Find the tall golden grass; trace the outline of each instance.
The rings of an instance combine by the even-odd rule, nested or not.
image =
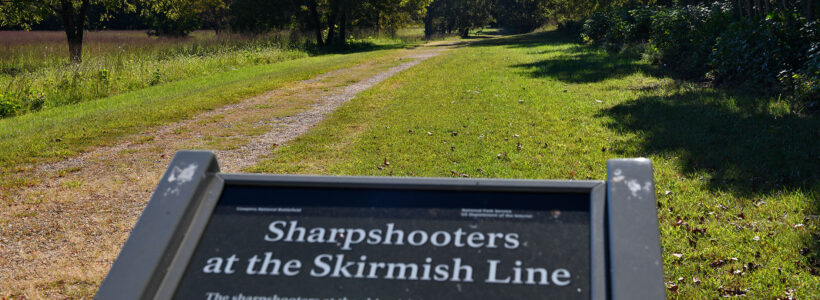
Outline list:
[[[88,32],[84,39],[83,62],[79,64],[69,63],[67,45],[64,33],[57,31],[0,31],[0,113],[0,117],[20,114],[44,108],[86,101],[166,82],[252,65],[263,64],[301,57],[308,55],[304,48],[308,40],[303,34],[284,31],[252,36],[233,34],[216,35],[209,31],[194,32],[191,36],[182,38],[151,37],[142,31],[110,31]]]

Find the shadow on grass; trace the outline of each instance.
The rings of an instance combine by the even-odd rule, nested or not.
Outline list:
[[[645,91],[648,95],[601,112],[598,116],[614,118],[614,122],[609,125],[615,131],[640,133],[640,140],[632,140],[616,146],[624,156],[655,155],[670,155],[680,157],[682,172],[692,174],[704,172],[710,174],[709,188],[747,196],[772,193],[783,190],[803,189],[820,191],[820,116],[775,115],[768,112],[768,98],[735,90],[694,88],[672,96],[652,96],[650,91]],[[561,47],[559,55],[531,63],[512,66],[525,70],[527,75],[538,78],[552,78],[569,83],[592,83],[629,76],[638,72],[663,77],[675,77],[658,68],[641,62],[633,55],[612,54],[574,43],[572,36],[555,31],[515,36],[471,43],[471,46],[498,45],[516,48],[527,48],[544,45],[566,45],[571,47]]]
[[[546,51],[535,51],[529,54],[543,54],[555,52],[560,52],[559,55],[531,63],[515,65],[512,67],[519,68],[531,77],[538,78],[547,77],[570,83],[591,83],[620,78],[639,72],[650,73],[657,72],[655,67],[638,62],[634,55],[611,54],[577,43],[577,37],[570,34],[557,31],[549,31],[539,33],[519,35],[470,43],[470,46],[505,46],[511,48],[532,48],[547,45],[565,45],[570,47]]]
[[[682,171],[692,174],[703,172],[710,174],[709,189],[726,191],[745,196],[774,193],[781,190],[806,189],[818,189],[820,185],[820,119],[815,116],[775,115],[765,112],[756,112],[741,105],[731,109],[728,104],[731,96],[737,102],[758,102],[751,96],[738,96],[716,91],[692,91],[669,97],[647,96],[611,108],[600,113],[600,116],[609,116],[615,120],[609,125],[612,130],[641,133],[639,140],[616,146],[625,155],[644,155],[651,154],[679,156]]]
[[[806,197],[820,197],[820,115],[773,114],[769,112],[769,98],[737,90],[692,88],[671,96],[657,96],[652,93],[657,86],[639,93],[646,96],[598,112],[598,117],[610,117],[613,121],[606,125],[615,132],[636,133],[638,137],[613,146],[615,152],[625,157],[654,155],[678,157],[679,169],[684,175],[697,176],[704,175],[709,190],[727,192],[749,201],[757,197],[798,190],[806,192]],[[558,32],[547,32],[471,43],[471,46],[504,46],[512,48],[530,48],[546,45],[566,45],[571,47],[547,51],[559,55],[531,63],[512,66],[535,78],[550,78],[569,83],[592,83],[628,76],[637,72],[663,77],[678,77],[653,66],[640,63],[634,56],[606,53],[576,43],[574,39]],[[820,234],[809,234],[800,253],[807,257],[809,266],[803,266],[815,275],[820,269]],[[805,199],[811,206],[809,214],[816,214],[820,209],[820,199]],[[537,55],[547,53],[538,49],[529,54]]]
[[[614,122],[608,125],[615,131],[640,133],[640,140],[631,140],[615,147],[625,156],[647,155],[651,154],[678,156],[682,162],[681,171],[691,174],[706,172],[710,175],[709,188],[747,195],[771,193],[786,189],[820,189],[820,116],[777,115],[768,113],[768,98],[744,93],[740,91],[695,88],[672,96],[652,96],[650,91],[645,91],[648,95],[601,112],[598,116],[614,118]],[[641,62],[633,55],[612,54],[577,44],[572,36],[555,31],[472,42],[469,46],[505,46],[513,48],[528,48],[545,45],[568,45],[559,50],[562,54],[532,63],[512,66],[526,70],[527,75],[540,78],[547,77],[570,83],[594,83],[609,79],[625,77],[639,72],[664,77],[672,76],[653,66]]]
[[[384,44],[377,44],[372,42],[365,41],[361,42],[355,42],[342,45],[324,46],[319,46],[314,43],[306,44],[302,49],[312,56],[331,54],[345,54],[374,51],[400,49],[414,47],[414,45],[402,43]]]
[[[817,116],[803,117],[792,115],[778,116],[763,112],[752,112],[740,105],[735,108],[730,108],[726,94],[719,92],[689,92],[670,97],[648,96],[601,111],[599,116],[608,116],[615,120],[607,125],[615,131],[639,133],[637,139],[614,145],[615,152],[626,157],[654,155],[679,157],[681,172],[690,176],[704,174],[709,190],[727,192],[750,202],[760,196],[775,196],[780,193],[801,190],[806,193],[804,201],[810,205],[806,215],[816,215],[820,210],[820,200],[809,198],[820,196],[820,120]],[[820,277],[820,233],[806,234],[799,251],[808,260],[800,263],[800,268]],[[746,102],[760,102],[751,96],[747,96]]]
[[[570,49],[568,54],[532,63],[517,65],[514,66],[528,71],[530,76],[535,78],[548,77],[554,78],[563,82],[572,83],[593,83],[611,79],[616,79],[625,77],[638,72],[647,73],[654,73],[656,69],[651,66],[644,64],[638,64],[636,60],[622,55],[611,55],[600,52],[592,52],[581,46]]]
[[[486,46],[506,46],[510,48],[529,48],[538,47],[546,45],[566,44],[573,43],[578,39],[571,35],[557,31],[546,31],[537,33],[513,35],[505,37],[473,42],[469,45],[477,47]]]

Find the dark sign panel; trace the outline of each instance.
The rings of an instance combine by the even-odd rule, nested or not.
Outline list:
[[[533,299],[539,298],[572,299],[589,298],[591,293],[590,238],[590,193],[505,192],[363,188],[357,189],[241,186],[227,184],[178,286],[175,299],[233,299],[245,297],[264,299],[496,299],[506,298]]]
[[[644,159],[616,159],[607,161],[607,181],[526,180],[265,175],[220,173],[214,153],[202,151],[181,151],[175,156],[96,295],[97,299],[321,300],[434,299],[665,299],[665,293],[651,161]]]

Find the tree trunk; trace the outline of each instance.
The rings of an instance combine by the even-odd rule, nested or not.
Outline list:
[[[75,37],[68,37],[69,51],[71,62],[78,63],[82,62],[82,37],[78,37],[74,36]]]
[[[737,4],[735,8],[737,12],[736,11],[738,19],[739,20],[743,20],[743,9],[742,0],[737,0]]]
[[[465,28],[461,30],[461,37],[463,38],[467,38],[469,35],[469,28]]]
[[[431,39],[433,34],[433,30],[432,25],[433,19],[432,15],[430,11],[430,6],[428,5],[426,12],[426,14],[424,20],[424,28],[425,40],[429,40]]]
[[[346,42],[347,34],[347,23],[349,11],[349,9],[348,5],[344,4],[342,9],[341,18],[339,23],[340,27],[339,34],[339,44],[343,46]]]
[[[317,6],[318,6],[316,0],[308,1],[308,6],[310,13],[310,17],[314,27],[316,41],[318,46],[323,46],[322,28],[320,19]]]
[[[807,1],[806,8],[806,17],[809,22],[813,21],[815,20],[814,11],[814,1],[816,0],[805,0]]]
[[[80,63],[82,60],[82,47],[85,23],[89,7],[89,0],[83,0],[79,11],[76,11],[71,0],[61,0],[61,6],[57,13],[62,17],[64,29],[66,35],[69,48],[69,56],[72,63]]]
[[[328,28],[328,33],[325,44],[328,45],[333,45],[335,42],[334,37],[335,39],[334,22],[329,21],[328,24],[329,30]]]
[[[759,18],[761,17],[762,13],[761,4],[761,0],[755,0],[754,11],[755,9],[755,16]]]

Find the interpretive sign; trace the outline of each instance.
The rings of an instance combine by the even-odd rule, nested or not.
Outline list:
[[[505,299],[597,299],[620,298],[663,299],[664,294],[651,168],[648,160],[615,160],[609,162],[609,181],[479,180],[416,178],[334,177],[231,174],[219,173],[215,158],[210,152],[185,151],[177,154],[97,294],[97,298],[136,299]],[[654,224],[648,228],[629,228]],[[612,205],[621,200],[625,205]]]

